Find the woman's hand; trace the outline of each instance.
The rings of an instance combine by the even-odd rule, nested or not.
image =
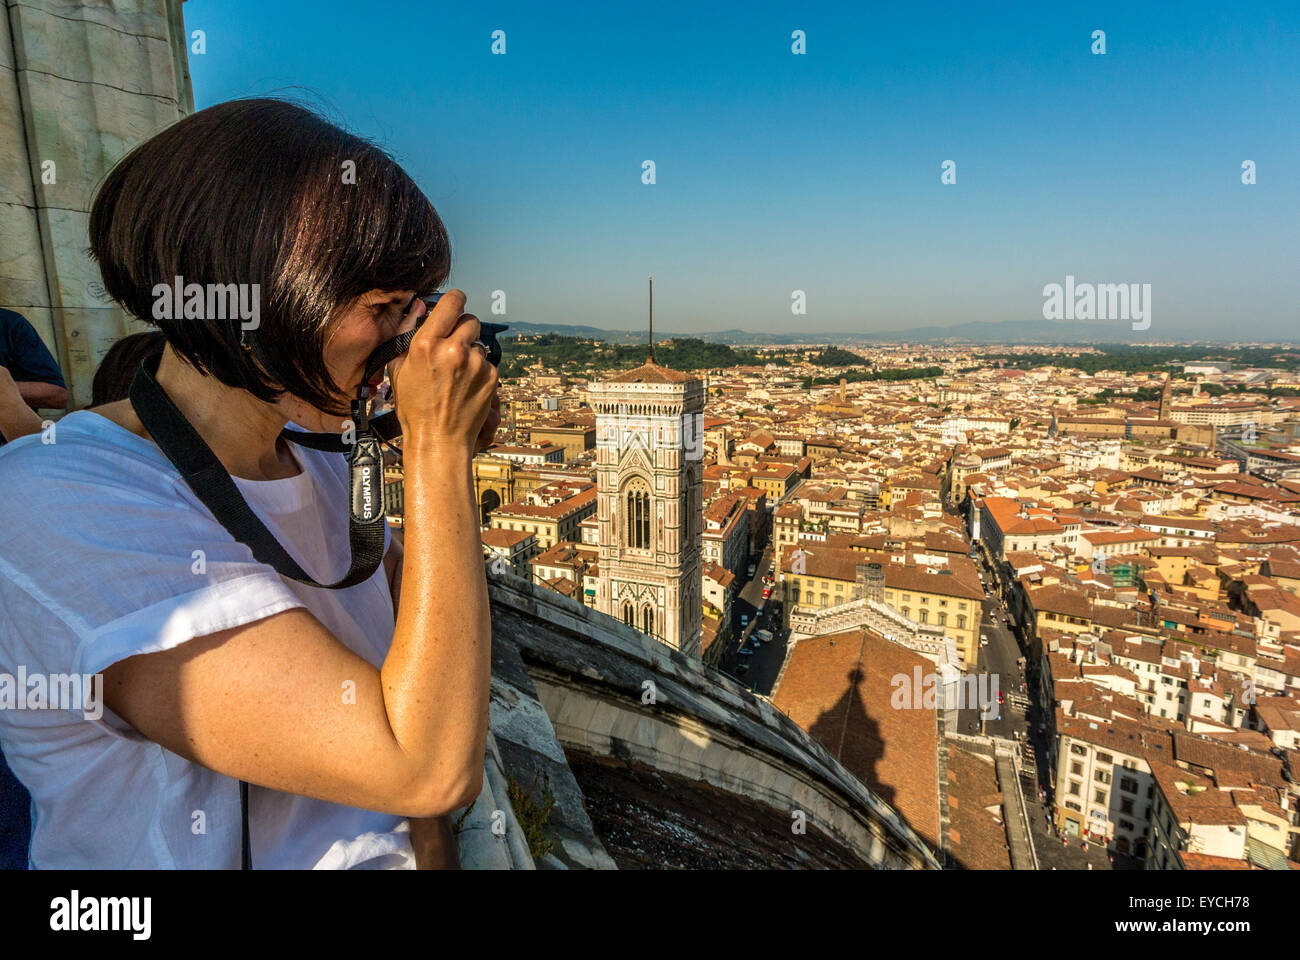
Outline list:
[[[393,360],[391,379],[394,388],[398,417],[403,429],[403,449],[424,447],[462,449],[471,455],[491,441],[499,421],[498,372],[487,360],[484,351],[473,344],[481,332],[478,318],[462,312],[466,299],[462,291],[452,289],[438,301],[412,341],[406,356]]]

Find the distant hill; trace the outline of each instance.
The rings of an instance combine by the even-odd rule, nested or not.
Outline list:
[[[510,320],[505,318],[510,328],[500,336],[502,340],[525,335],[534,335],[549,333],[572,337],[596,339],[611,343],[622,344],[631,344],[645,339],[645,333],[641,331],[622,331],[599,328],[587,325],[569,324],[540,324]],[[483,318],[491,321],[497,318]]]
[[[816,333],[753,333],[737,328],[708,332],[656,330],[656,340],[691,337],[728,345],[779,344],[789,343],[808,344],[823,344],[843,341],[852,334],[830,332]],[[625,345],[645,342],[648,333],[643,329],[633,331],[604,329],[587,325],[555,323],[549,324],[509,321],[510,328],[501,338],[548,333],[581,338],[595,338],[611,344]]]
[[[769,333],[730,328],[714,331],[656,331],[656,340],[690,337],[730,345],[816,344],[850,345],[911,342],[993,344],[1097,344],[1170,342],[1164,337],[1153,336],[1154,329],[1134,332],[1129,321],[1031,321],[969,322],[948,327],[924,326],[878,332],[810,331]],[[511,328],[502,337],[551,333],[567,336],[596,339],[612,344],[626,345],[645,342],[646,331],[613,330],[578,324],[539,324],[507,320]],[[1198,338],[1194,342],[1208,342]]]

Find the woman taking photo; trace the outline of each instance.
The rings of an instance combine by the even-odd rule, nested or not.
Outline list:
[[[50,677],[103,674],[102,709],[0,710],[0,741],[13,772],[32,794],[33,832],[29,858],[35,868],[238,868],[245,854],[255,868],[386,868],[455,860],[446,815],[475,800],[481,785],[490,673],[490,619],[470,461],[493,437],[498,421],[497,378],[461,292],[452,289],[430,310],[421,298],[444,283],[451,267],[448,237],[434,209],[406,173],[384,152],[294,104],[266,99],[227,102],[190,115],[137,148],[111,171],[90,212],[90,244],[109,296],[167,338],[154,378],[268,530],[309,576],[326,585],[341,579],[350,565],[348,464],[345,456],[284,442],[283,427],[341,434],[375,348],[422,321],[405,356],[388,365],[401,427],[405,482],[406,549],[384,537],[384,562],[368,580],[331,590],[280,576],[218,522],[146,429],[130,399],[70,414],[58,422],[53,444],[26,436],[0,450],[0,483],[11,493],[0,501],[0,671]],[[172,284],[235,285],[256,304],[256,319],[160,307],[158,291]],[[240,781],[249,783],[244,843]]]

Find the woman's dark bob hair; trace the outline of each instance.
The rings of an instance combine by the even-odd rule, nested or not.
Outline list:
[[[226,101],[186,117],[132,150],[110,171],[92,206],[89,223],[91,252],[99,265],[107,293],[132,314],[159,327],[176,353],[199,370],[270,403],[286,391],[327,412],[347,414],[341,386],[334,383],[324,364],[323,350],[335,321],[363,294],[373,289],[431,292],[444,283],[450,271],[450,247],[444,226],[427,198],[394,159],[372,143],[346,132],[305,107],[285,100],[268,98]],[[204,311],[228,316],[185,317],[177,303],[170,319],[156,315],[155,285],[174,287],[178,276],[182,285],[200,284],[204,290],[240,285],[247,301],[256,283],[258,327],[246,330],[237,310]]]

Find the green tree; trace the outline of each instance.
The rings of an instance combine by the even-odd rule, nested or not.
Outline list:
[[[833,346],[824,350],[816,357],[810,361],[814,364],[821,367],[844,366],[856,366],[867,365],[867,361],[859,355],[838,347]]]

